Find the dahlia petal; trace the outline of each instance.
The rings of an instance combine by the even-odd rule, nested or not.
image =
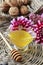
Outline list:
[[[43,24],[42,27],[43,29]]]
[[[13,26],[12,23],[9,27],[10,30]]]
[[[34,17],[35,19],[35,14],[34,13],[30,13],[29,15],[29,19],[30,18]]]
[[[38,43],[40,42],[39,38],[37,41],[37,38],[35,42]]]
[[[13,23],[16,22],[16,20],[14,18],[12,21],[11,19],[11,24],[15,24]]]
[[[35,32],[39,31],[38,30],[38,28],[34,29]]]
[[[18,27],[15,27],[14,30],[18,30]]]
[[[13,25],[10,25],[9,28],[12,32],[14,27],[13,26]]]
[[[39,19],[38,22],[39,26],[41,23]]]
[[[28,19],[26,17],[24,21],[27,22],[28,22]]]
[[[18,27],[19,25],[15,22],[13,25],[13,27]]]
[[[25,19],[26,18],[22,16],[17,18],[18,22],[20,19],[21,21]]]
[[[43,19],[43,12],[41,16]]]
[[[35,38],[38,39],[40,39],[40,37]]]

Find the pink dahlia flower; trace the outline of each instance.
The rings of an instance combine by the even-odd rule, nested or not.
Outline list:
[[[35,41],[40,44],[40,43],[43,44],[43,20],[42,23],[39,19],[38,22],[34,25],[33,26],[34,33],[35,31],[37,35],[36,36],[36,40]]]
[[[29,26],[30,28],[33,23],[32,24],[31,20],[29,20],[26,18],[22,16],[20,18],[19,16],[16,20],[15,18],[12,20],[9,28],[11,28],[9,29],[13,31],[18,30],[28,30]]]

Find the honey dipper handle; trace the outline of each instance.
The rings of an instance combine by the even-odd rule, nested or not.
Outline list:
[[[11,47],[5,38],[1,32],[0,31],[0,35],[4,41],[11,51],[12,51],[12,48]]]

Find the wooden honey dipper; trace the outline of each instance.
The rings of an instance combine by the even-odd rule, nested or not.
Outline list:
[[[7,41],[1,32],[0,31],[0,35],[4,41],[11,51],[11,56],[15,61],[20,62],[22,60],[22,56],[20,54],[16,49],[12,49],[12,48]]]

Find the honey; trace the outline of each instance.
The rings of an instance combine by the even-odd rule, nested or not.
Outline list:
[[[9,37],[12,42],[12,44],[13,44],[20,48],[23,48],[29,44],[33,41],[33,39],[31,35],[31,34],[28,33],[28,32],[21,30],[18,31],[17,29],[16,31],[10,32],[8,36],[9,36]]]

